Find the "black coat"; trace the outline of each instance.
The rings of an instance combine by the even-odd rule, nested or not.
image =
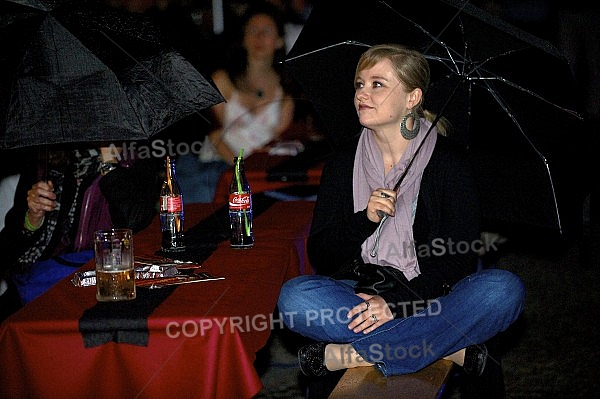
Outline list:
[[[478,195],[470,165],[464,153],[456,147],[445,136],[439,136],[431,158],[424,171],[420,189],[413,231],[421,274],[409,281],[405,279],[402,288],[381,295],[389,303],[395,303],[433,299],[445,294],[445,285],[451,286],[464,277],[476,270],[478,254],[470,248],[479,249],[480,231],[480,213]],[[355,213],[353,207],[353,169],[357,140],[350,145],[339,151],[329,159],[324,168],[307,246],[308,254],[311,264],[318,273],[341,279],[351,277],[346,268],[353,260],[360,258],[361,245],[376,229],[379,224],[368,220],[365,209]]]

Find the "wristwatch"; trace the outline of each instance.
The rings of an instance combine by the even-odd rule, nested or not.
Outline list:
[[[99,170],[102,176],[106,175],[107,174],[111,171],[117,168],[117,163],[111,162],[101,162],[100,165]]]

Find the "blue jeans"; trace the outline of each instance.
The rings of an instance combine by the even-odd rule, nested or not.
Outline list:
[[[376,365],[385,376],[416,372],[435,361],[470,345],[483,343],[508,327],[517,319],[523,308],[525,299],[525,289],[520,279],[512,273],[502,269],[485,269],[460,280],[452,289],[451,293],[418,307],[419,311],[412,315],[391,320],[369,333],[355,333],[346,326],[349,322],[345,315],[352,308],[364,301],[354,293],[355,280],[336,280],[325,276],[311,275],[300,276],[286,282],[282,288],[278,302],[279,310],[286,326],[293,331],[315,340],[336,343],[349,343],[363,358]],[[402,304],[388,304],[393,312],[402,312]]]
[[[225,161],[204,162],[200,161],[197,154],[191,153],[179,156],[177,160],[177,177],[181,187],[185,204],[198,203],[208,203],[213,201],[217,185],[222,174],[226,170],[230,167]]]

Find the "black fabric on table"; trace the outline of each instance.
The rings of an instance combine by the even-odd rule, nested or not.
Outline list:
[[[98,302],[92,307],[85,310],[79,321],[79,330],[82,335],[85,347],[89,348],[101,345],[109,342],[126,343],[141,346],[147,346],[149,337],[147,321],[148,316],[174,291],[177,286],[169,286],[158,289],[136,288],[136,298],[132,300],[115,302]]]

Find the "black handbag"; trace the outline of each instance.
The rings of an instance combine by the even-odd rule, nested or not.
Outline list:
[[[354,289],[355,293],[363,293],[371,295],[379,295],[383,293],[397,288],[399,284],[406,287],[406,279],[401,271],[392,267],[387,267],[369,263],[365,263],[360,260],[354,260],[351,265],[351,269],[356,278],[357,283]]]
[[[409,286],[408,281],[402,271],[392,267],[376,265],[376,264],[365,263],[361,260],[355,260],[350,264],[350,269],[354,275],[354,279],[358,281],[354,288],[355,293],[363,293],[371,295],[379,295],[391,290],[398,290],[403,291],[408,301],[416,299],[415,294]],[[448,295],[451,291],[451,285],[445,282],[441,284],[440,295]]]

